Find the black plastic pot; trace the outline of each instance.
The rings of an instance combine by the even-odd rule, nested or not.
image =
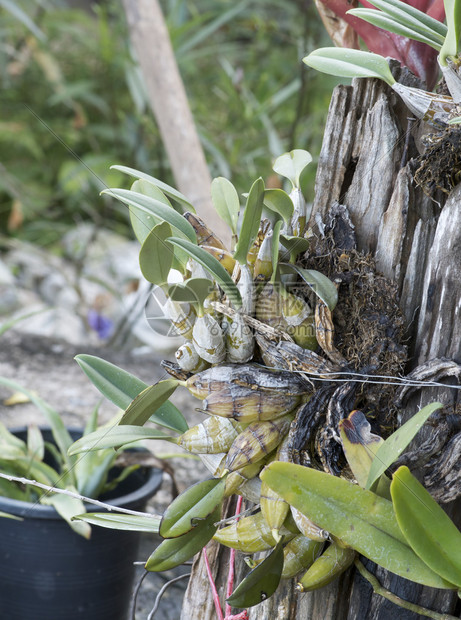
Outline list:
[[[93,526],[90,541],[78,536],[52,507],[32,504],[0,497],[0,510],[22,517],[23,521],[0,518],[0,620],[126,620],[131,596],[135,568],[133,564],[137,557],[140,534],[136,532],[114,530]],[[136,471],[118,486],[110,499],[103,498],[112,505],[140,511],[144,510],[148,499],[158,490],[162,479],[162,471],[142,468]],[[51,431],[43,431],[45,441],[52,441]],[[72,429],[70,434],[77,439],[82,433]],[[23,439],[26,433],[25,429],[15,433]],[[92,512],[102,510],[95,506],[90,506]]]

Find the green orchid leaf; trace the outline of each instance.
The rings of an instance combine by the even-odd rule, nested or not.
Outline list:
[[[285,248],[286,248],[291,255],[295,253],[298,254],[307,251],[310,245],[310,241],[308,239],[300,237],[282,234],[280,237],[280,241]]]
[[[443,579],[424,564],[409,546],[398,525],[391,502],[346,480],[310,468],[283,462],[273,462],[260,474],[260,478],[289,503],[299,510],[318,526],[336,537],[345,545],[354,549],[374,562],[396,574],[424,585],[446,589],[452,589],[453,585]]]
[[[403,24],[417,28],[424,29],[428,32],[435,34],[444,39],[447,33],[447,27],[441,22],[410,5],[400,0],[369,0],[370,4],[380,9],[388,15],[394,17]]]
[[[195,294],[192,290],[188,288],[186,283],[173,283],[168,288],[168,297],[173,301],[179,303],[188,303],[193,304],[197,302],[197,299]]]
[[[223,177],[217,177],[212,181],[211,188],[211,194],[213,203],[216,210],[222,219],[224,220],[231,230],[233,234],[237,234],[237,224],[240,207],[240,203],[237,191],[232,183]]]
[[[160,517],[156,516],[151,517],[147,516],[130,515],[126,514],[113,512],[110,513],[98,512],[86,513],[76,515],[71,519],[84,521],[90,524],[112,529],[143,532],[154,533],[158,533]]]
[[[164,513],[160,526],[159,533],[164,538],[175,538],[183,535],[197,527],[198,524],[212,514],[221,503],[224,495],[225,487],[225,478],[215,478],[199,482],[191,486],[178,496],[169,506]]]
[[[278,221],[276,221],[273,227],[273,231],[271,243],[271,257],[272,265],[275,267],[273,273],[273,280],[274,282],[278,275],[278,271],[277,267],[279,263],[279,254],[280,242],[279,244],[280,233],[283,222],[280,218]]]
[[[358,8],[347,11],[347,13],[359,18],[373,25],[388,31],[405,37],[414,40],[427,44],[437,50],[440,50],[443,40],[436,32],[434,37],[424,29],[420,29],[413,26],[408,26],[404,25],[399,21],[379,11],[372,9]]]
[[[258,178],[253,184],[247,197],[245,208],[243,214],[243,218],[239,235],[239,239],[235,249],[234,258],[241,264],[246,264],[247,255],[258,233],[260,225],[264,198],[264,183],[262,178]]]
[[[140,393],[147,389],[148,385],[130,373],[96,356],[82,354],[75,357],[78,364],[92,382],[105,397],[121,409],[125,410]],[[153,422],[171,430],[181,433],[188,429],[187,422],[179,410],[171,402],[164,402],[149,419]]]
[[[364,78],[378,78],[383,80],[392,87],[395,82],[386,60],[380,55],[353,49],[335,48],[321,48],[314,51],[302,60],[309,66],[319,71],[340,77],[351,78],[357,77]]]
[[[59,494],[47,495],[42,496],[39,503],[50,506],[53,506],[58,513],[70,526],[76,533],[89,540],[91,533],[91,528],[88,523],[72,521],[72,517],[85,511],[84,502],[78,498],[71,497],[66,495]]]
[[[176,237],[167,239],[170,243],[182,249],[192,258],[204,267],[215,279],[225,292],[231,302],[237,309],[241,307],[242,303],[241,297],[237,287],[224,267],[220,264],[218,260],[202,248],[184,239],[180,239]]]
[[[139,256],[139,262],[142,274],[147,281],[157,285],[164,285],[167,281],[169,272],[172,267],[174,252],[173,247],[165,240],[172,236],[171,226],[166,221],[156,225],[147,236],[142,245]]]
[[[440,52],[439,60],[442,65],[447,65],[447,58],[457,58],[461,47],[461,4],[460,0],[444,0],[445,13],[448,31]]]
[[[401,6],[392,5],[388,4],[387,0],[374,0],[371,4],[383,10],[379,11],[372,9],[352,9],[346,12],[360,18],[378,27],[393,33],[401,35],[411,39],[423,42],[439,50],[445,38],[439,32],[432,27],[432,22],[441,23],[431,18],[426,22],[426,15],[418,11],[423,17],[423,22],[419,17],[415,17],[411,12],[405,9],[415,9],[400,2]]]
[[[168,207],[161,201],[139,193],[124,189],[110,188],[102,192],[120,200],[130,206],[135,207],[144,212],[152,214],[159,219],[167,222],[181,233],[193,243],[196,243],[196,235],[195,231],[189,222],[172,208]]]
[[[336,287],[332,281],[319,271],[307,269],[304,269],[294,264],[283,263],[283,272],[296,272],[313,291],[328,307],[332,312],[337,304],[338,296],[338,292]]]
[[[180,565],[189,560],[209,542],[215,533],[217,529],[216,523],[221,519],[221,506],[219,505],[211,515],[200,521],[194,529],[179,537],[165,540],[160,544],[149,558],[145,566],[146,570],[156,572],[165,571]]]
[[[189,428],[187,421],[179,409],[174,404],[167,400],[158,408],[156,412],[149,417],[149,421],[176,432],[180,434],[186,432]]]
[[[448,122],[449,125],[452,125],[461,124],[461,117],[455,117],[457,118],[450,119]]]
[[[394,473],[391,485],[391,494],[397,521],[410,546],[423,562],[444,579],[461,588],[461,533],[446,513],[411,473],[407,467],[402,466]]]
[[[78,439],[69,449],[69,453],[73,455],[88,452],[110,448],[114,448],[118,449],[132,443],[147,439],[164,440],[176,443],[176,439],[157,429],[141,427],[136,425],[122,425],[124,426],[102,427],[95,431]]]
[[[142,245],[146,238],[155,225],[162,221],[151,213],[143,211],[133,206],[129,206],[131,224],[136,237]],[[132,185],[130,189],[134,192],[149,196],[161,202],[171,209],[172,205],[160,189],[148,182],[143,180],[137,180]]]
[[[284,555],[283,552],[283,539],[281,539],[267,557],[261,562],[245,577],[232,594],[226,601],[230,606],[238,608],[247,608],[257,605],[271,596],[276,590],[280,582],[283,566]]]
[[[339,426],[341,439],[344,452],[349,465],[359,485],[364,488],[368,479],[370,468],[376,453],[384,441],[380,436],[371,433],[371,427],[365,416],[361,411],[355,410],[347,418],[340,421]]]
[[[266,189],[264,192],[264,205],[276,214],[280,215],[287,224],[289,224],[293,215],[294,207],[293,203],[289,195],[284,191],[280,189]]]
[[[301,149],[296,149],[283,154],[276,159],[273,166],[273,170],[278,174],[290,180],[294,188],[295,187],[300,188],[300,178],[301,174],[308,164],[312,162],[312,157],[309,152]]]
[[[138,179],[142,179],[147,182],[158,188],[167,196],[176,202],[182,207],[184,207],[183,212],[188,211],[195,213],[195,210],[193,206],[182,193],[165,183],[145,173],[126,166],[114,165],[111,168]]]
[[[437,410],[444,406],[440,403],[436,402],[425,406],[389,437],[384,442],[379,448],[372,462],[368,478],[366,484],[366,488],[370,489],[375,482],[394,461],[398,458],[430,416]]]
[[[130,404],[148,385],[133,375],[109,362],[95,356],[85,354],[81,354],[74,357],[78,364],[98,390],[109,400],[122,409],[126,409]]]
[[[204,278],[191,278],[184,283],[186,288],[191,292],[192,298],[191,303],[198,304],[199,308],[202,306],[204,301],[210,294],[214,289],[213,283],[210,279]]]
[[[166,379],[148,387],[139,394],[130,404],[125,411],[119,423],[121,425],[129,425],[142,426],[148,421],[151,416],[161,405],[166,402],[176,389],[179,382],[175,379]]]

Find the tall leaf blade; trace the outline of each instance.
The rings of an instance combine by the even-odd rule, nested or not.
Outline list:
[[[374,483],[384,472],[400,455],[411,441],[433,412],[443,407],[441,403],[435,402],[425,406],[389,437],[384,442],[379,448],[371,465],[369,474],[366,485],[366,489],[370,489]]]
[[[461,588],[461,533],[445,512],[411,473],[407,467],[401,467],[395,472],[391,485],[391,494],[398,523],[409,544],[422,561],[443,578]]]
[[[253,184],[248,195],[242,221],[238,242],[235,249],[234,257],[240,264],[246,264],[246,259],[248,252],[254,241],[258,233],[261,219],[264,197],[264,183],[262,178],[258,178]]]
[[[94,513],[86,513],[75,515],[72,520],[81,520],[90,524],[112,529],[133,531],[153,533],[158,533],[160,517],[154,515],[150,517],[146,515],[145,517],[137,515],[131,515],[112,512],[113,513],[96,512]]]
[[[162,285],[166,283],[168,279],[168,275],[172,266],[174,254],[173,247],[166,241],[172,234],[171,226],[166,221],[156,225],[147,236],[142,245],[139,255],[139,262],[142,274],[147,281],[157,285]]]
[[[240,203],[237,191],[232,183],[223,177],[217,177],[212,181],[211,188],[211,192],[212,200],[216,210],[222,219],[227,223],[233,234],[236,234],[238,216],[240,208]]]
[[[204,267],[216,280],[226,293],[226,294],[236,308],[241,307],[242,302],[239,290],[228,273],[218,260],[201,247],[194,244],[189,241],[175,237],[167,239],[169,242],[183,250],[192,258]]]
[[[149,439],[158,439],[170,441],[175,441],[175,439],[163,432],[157,429],[141,427],[137,425],[121,425],[123,426],[102,427],[95,431],[78,439],[69,449],[69,454],[73,455],[105,449],[112,448],[120,448],[138,441]]]
[[[193,206],[182,193],[169,185],[145,173],[129,167],[120,165],[113,165],[111,168],[133,177],[147,181],[158,188],[166,195],[177,202],[185,208],[184,211],[190,211],[195,213],[195,210]]]
[[[130,206],[135,207],[147,213],[151,213],[158,218],[168,223],[188,238],[191,242],[196,243],[196,234],[190,223],[181,215],[172,208],[168,207],[162,202],[158,200],[130,190],[111,188],[102,192],[120,200]]]
[[[440,50],[443,41],[436,32],[433,36],[425,30],[414,27],[404,25],[399,21],[380,12],[373,9],[359,8],[347,11],[347,13],[359,18],[377,27],[401,36],[427,44],[437,50]]]
[[[178,381],[175,379],[168,379],[159,382],[153,385],[149,386],[138,395],[130,404],[123,415],[119,423],[121,425],[136,425],[141,426],[146,423],[154,412],[171,396],[178,386]]]
[[[340,77],[352,78],[356,77],[367,78],[378,78],[383,80],[390,85],[394,84],[395,80],[392,75],[385,59],[381,56],[359,50],[339,48],[319,48],[303,59],[303,62],[309,66],[319,71]]]
[[[130,404],[148,385],[133,375],[109,362],[98,357],[85,354],[80,354],[75,357],[75,359],[83,371],[102,394],[119,408],[126,409]]]
[[[160,222],[159,218],[150,213],[142,211],[135,207],[131,206],[129,207],[130,215],[130,219],[133,230],[138,241],[142,244],[154,226]],[[172,206],[168,199],[159,188],[144,180],[136,180],[131,187],[131,191],[146,195],[162,202],[167,206],[171,208]]]
[[[438,34],[442,39],[446,36],[447,30],[446,25],[414,7],[399,0],[369,0],[370,4],[397,18],[399,17],[406,25],[417,24],[422,28],[426,28],[428,32],[433,32]]]

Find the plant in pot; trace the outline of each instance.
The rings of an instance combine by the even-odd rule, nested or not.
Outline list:
[[[97,408],[93,411],[84,429],[67,429],[59,413],[37,396],[9,379],[0,377],[0,384],[17,392],[25,393],[43,413],[50,428],[42,429],[35,425],[11,430],[0,424],[0,503],[2,534],[0,541],[0,617],[15,620],[42,619],[64,617],[75,620],[125,619],[131,595],[135,561],[140,535],[132,531],[92,530],[90,524],[72,520],[73,516],[86,512],[85,500],[93,498],[101,517],[113,508],[131,513],[144,510],[148,499],[159,489],[162,477],[160,470],[141,467],[135,464],[124,467],[117,466],[118,452],[113,449],[102,450],[77,457],[68,455],[68,450],[74,441],[97,430]],[[157,523],[151,516],[145,523],[145,531],[155,531]]]

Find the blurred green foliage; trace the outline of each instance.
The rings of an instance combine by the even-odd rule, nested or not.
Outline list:
[[[174,185],[165,152],[144,91],[142,80],[129,46],[121,0],[108,0],[93,5],[91,10],[70,9],[63,0],[0,0],[0,76],[2,93],[0,123],[0,229],[42,245],[53,245],[72,224],[89,218],[106,227],[129,234],[127,208],[97,194],[105,186],[122,186],[130,180],[109,168],[115,162],[145,171]],[[251,178],[270,176],[272,161],[281,153],[296,147],[309,149],[315,157],[320,148],[323,125],[334,79],[305,70],[300,59],[310,50],[326,43],[322,26],[310,2],[277,0],[165,0],[162,4],[189,99],[213,176],[222,175],[232,179],[239,192],[247,191]]]

